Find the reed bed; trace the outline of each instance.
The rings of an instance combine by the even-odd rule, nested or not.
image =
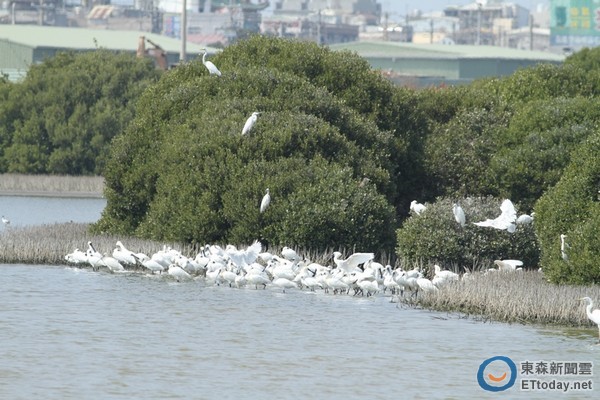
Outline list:
[[[590,326],[583,304],[578,300],[582,297],[588,296],[595,300],[597,305],[600,300],[600,285],[580,286],[554,285],[547,282],[542,273],[535,271],[521,271],[510,273],[473,273],[469,277],[443,287],[436,293],[419,293],[416,299],[407,294],[402,299],[405,303],[439,311],[458,312],[473,318],[506,322],[546,324],[577,327]],[[129,237],[124,238],[110,235],[90,235],[87,223],[61,223],[24,227],[11,227],[0,231],[0,263],[66,265],[65,255],[77,249],[86,250],[88,241],[92,242],[97,250],[104,254],[112,254],[118,240],[122,241],[128,249],[150,255],[167,246],[177,249],[183,254],[193,258],[200,251],[200,247],[188,244],[159,242]],[[334,250],[319,252],[307,250],[296,250],[303,258],[326,265],[333,265],[332,254]],[[281,248],[274,247],[267,250],[276,254],[280,253]]]
[[[583,286],[555,285],[547,282],[542,273],[535,271],[520,271],[511,273],[476,273],[465,279],[442,287],[439,292],[420,295],[417,304],[423,307],[440,311],[460,312],[468,316],[504,322],[531,323],[580,327],[590,325],[583,303],[578,300],[587,295],[596,301],[600,300],[600,286],[596,285]]]
[[[101,196],[104,188],[104,178],[100,176],[77,176],[55,175],[28,175],[9,173],[4,174],[0,174],[0,193],[16,193],[54,195],[58,196],[63,195],[76,195]]]
[[[59,223],[25,227],[11,227],[0,232],[0,263],[44,264],[53,265],[66,265],[65,255],[77,249],[84,251],[88,248],[88,240],[92,242],[97,251],[111,255],[119,239],[130,249],[148,254],[153,254],[165,246],[169,246],[178,250],[187,255],[196,255],[199,250],[188,244],[170,243],[161,243],[153,241],[134,238],[125,238],[108,235],[92,235],[88,233],[89,224],[81,223]]]

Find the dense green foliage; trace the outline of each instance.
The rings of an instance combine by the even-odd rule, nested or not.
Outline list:
[[[0,78],[0,172],[102,174],[106,181],[107,208],[94,230],[195,243],[218,242],[246,242],[259,239],[268,244],[295,245],[317,249],[340,247],[386,252],[395,247],[402,258],[423,262],[432,260],[461,267],[484,266],[499,258],[519,258],[530,268],[538,263],[554,282],[598,282],[598,235],[593,233],[598,224],[598,134],[600,123],[600,50],[587,48],[569,57],[562,66],[542,65],[521,70],[505,78],[483,79],[465,86],[416,90],[394,87],[363,59],[349,52],[334,52],[314,44],[252,35],[211,58],[223,73],[221,77],[210,76],[199,59],[160,76],[147,61],[101,51],[85,54],[64,54],[33,67],[23,83],[13,84]],[[460,199],[470,221],[494,217],[503,198],[510,198],[524,212],[536,211],[535,227],[521,227],[513,234],[469,225],[458,230],[451,213],[452,200]],[[242,125],[253,110],[262,112],[250,135],[241,136]],[[430,205],[422,217],[409,216],[408,207],[413,198]],[[560,257],[560,233],[567,234],[570,245],[568,263]],[[264,214],[257,209],[267,186],[271,191],[272,203]]]
[[[241,69],[215,59],[223,73],[222,77],[209,76],[200,62],[179,66],[141,97],[137,116],[125,134],[115,140],[111,160],[105,172],[108,206],[95,229],[131,233],[150,238],[201,242],[247,242],[258,238],[266,243],[309,246],[313,248],[335,247],[394,248],[395,212],[391,200],[397,196],[396,182],[391,179],[396,167],[392,156],[405,153],[398,139],[320,85],[315,85],[300,74],[246,63]],[[256,109],[262,112],[255,127],[248,135],[242,136],[241,129],[247,117]],[[267,186],[271,191],[272,203],[267,212],[260,214],[258,206]],[[309,56],[315,51],[323,57],[347,57],[314,46],[303,49]],[[223,53],[223,60],[231,51],[243,57],[244,45],[228,47]],[[372,74],[366,64],[355,55],[363,73]],[[379,76],[377,83],[393,88]],[[280,47],[289,42],[278,40]],[[361,185],[365,176],[369,183]]]
[[[596,132],[593,136],[582,142],[572,157],[572,161],[558,183],[544,195],[536,204],[536,212],[540,215],[536,219],[536,229],[542,248],[542,263],[546,275],[554,282],[585,283],[600,283],[600,237],[599,233],[600,223],[600,133]],[[562,258],[560,234],[567,235],[566,260]]]
[[[525,267],[537,267],[540,253],[532,224],[518,226],[514,233],[487,227],[480,227],[472,223],[497,217],[500,213],[501,200],[492,197],[478,198],[468,197],[460,200],[459,205],[463,208],[467,223],[463,226],[456,222],[453,212],[454,200],[447,198],[436,199],[435,203],[427,204],[427,209],[419,215],[412,213],[397,232],[397,254],[407,263],[422,263],[435,262],[448,267],[452,266],[459,272],[470,270],[493,267],[494,259],[518,259],[524,262]]]
[[[112,138],[123,130],[133,116],[135,102],[145,88],[159,77],[151,61],[138,59],[131,55],[113,53],[103,49],[87,53],[62,53],[40,64],[31,66],[23,83],[11,85],[8,90],[0,89],[0,172],[41,173],[83,175],[102,174]]]

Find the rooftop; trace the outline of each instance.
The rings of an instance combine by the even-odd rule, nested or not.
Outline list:
[[[393,42],[374,41],[370,42],[354,42],[328,45],[331,50],[347,50],[355,52],[363,57],[380,58],[434,58],[457,59],[508,59],[531,60],[554,62],[563,62],[566,56],[552,53],[493,46],[455,45],[431,44],[417,44],[401,42]]]
[[[61,27],[30,25],[8,25],[0,24],[0,40],[6,40],[34,48],[62,48],[74,50],[88,50],[98,48],[106,48],[111,50],[136,51],[139,37],[144,36],[160,46],[168,53],[177,53],[181,51],[181,40],[149,32],[116,30]],[[186,48],[187,53],[200,53],[201,49],[205,47],[188,41]],[[206,47],[208,53],[213,53],[218,50]]]

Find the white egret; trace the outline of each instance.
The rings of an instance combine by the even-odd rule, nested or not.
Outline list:
[[[245,135],[250,132],[250,131],[253,127],[257,121],[258,116],[261,112],[253,112],[249,118],[246,121],[242,130],[242,135]]]
[[[600,341],[600,309],[596,309],[592,311],[593,306],[593,302],[591,298],[589,297],[584,297],[579,300],[581,301],[585,301],[586,303],[586,313],[588,318],[598,326],[599,332],[599,343]]]
[[[267,187],[266,192],[261,201],[260,208],[260,212],[262,213],[266,210],[269,205],[271,200],[270,196],[270,192],[268,188]]]
[[[533,221],[535,213],[531,213],[531,215],[525,214],[521,214],[516,220],[516,224],[519,225],[524,225],[531,224]]]
[[[202,49],[203,53],[202,60],[202,62],[209,72],[209,74],[214,75],[220,76],[222,75],[218,68],[216,67],[214,63],[211,62],[206,60],[206,53],[207,55],[206,49]]]
[[[424,204],[420,203],[419,203],[415,200],[413,200],[410,205],[410,210],[414,212],[415,214],[419,215],[426,210],[426,206]]]
[[[358,266],[367,262],[374,258],[374,253],[354,253],[344,260],[340,258],[343,255],[339,252],[337,250],[334,254],[334,261],[337,267],[347,273],[350,273],[359,270]]]
[[[519,268],[523,266],[523,262],[520,260],[505,259],[507,260],[495,260],[494,263],[497,267],[498,265],[498,270],[504,272],[510,272],[515,271]]]
[[[510,233],[514,232],[516,228],[516,211],[513,204],[509,199],[505,199],[500,207],[501,211],[500,215],[494,219],[487,219],[484,221],[479,222],[475,222],[474,224],[481,227],[489,227],[501,230],[506,230]]]
[[[567,249],[571,248],[570,247],[566,242],[566,240],[567,236],[563,234],[560,235],[561,245],[561,256],[564,261],[568,261],[569,258],[567,253]]]
[[[464,211],[461,206],[454,202],[453,207],[453,211],[454,217],[457,223],[459,223],[463,228],[466,222],[466,219]]]

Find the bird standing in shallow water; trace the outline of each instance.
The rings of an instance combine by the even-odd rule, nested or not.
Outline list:
[[[270,192],[268,188],[266,189],[266,193],[263,197],[260,206],[260,212],[262,213],[266,210],[270,203]]]
[[[586,313],[588,318],[598,326],[599,332],[599,344],[600,342],[600,309],[596,309],[592,311],[593,306],[593,302],[591,298],[589,297],[584,297],[579,300],[581,301],[585,301],[586,303]]]

